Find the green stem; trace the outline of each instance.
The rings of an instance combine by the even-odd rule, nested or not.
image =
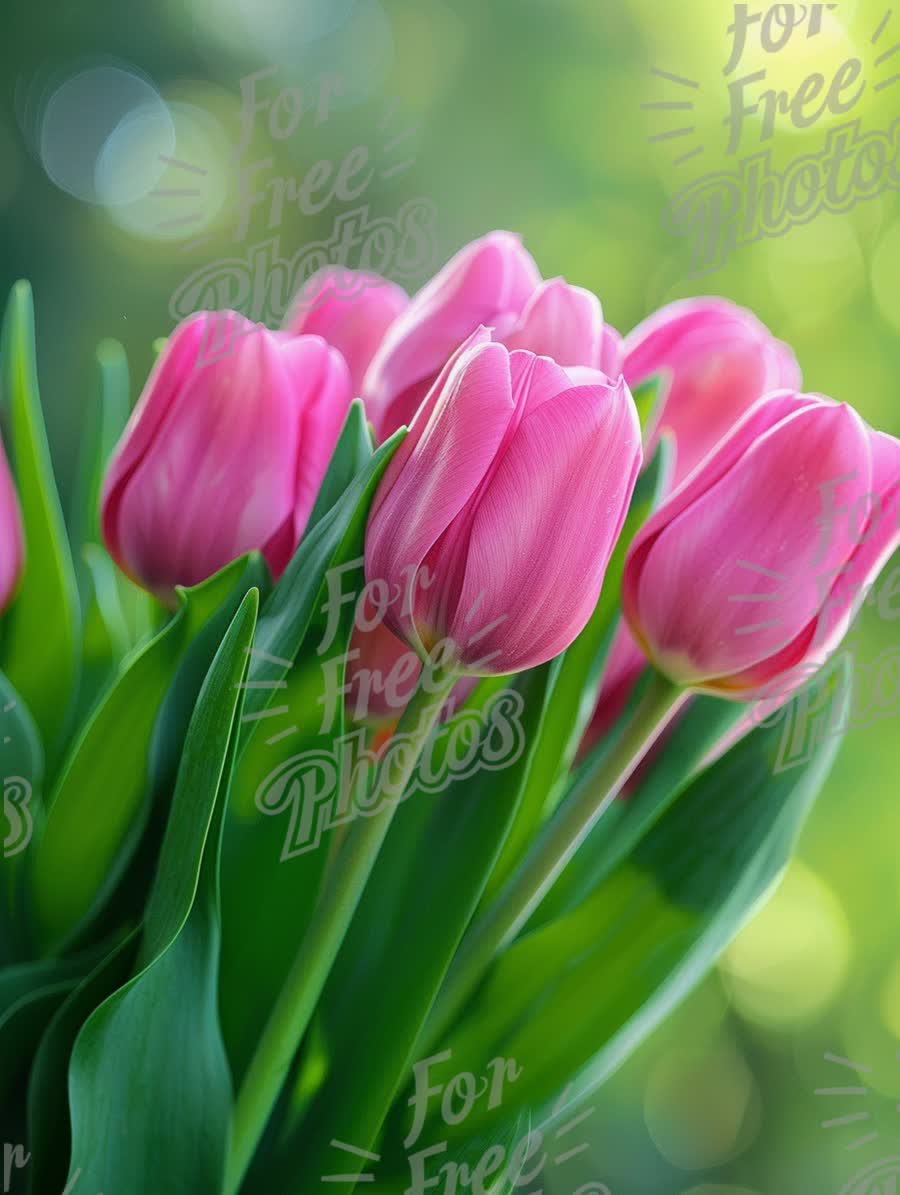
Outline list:
[[[401,760],[387,773],[385,754],[374,784],[386,792],[384,807],[374,816],[358,816],[352,823],[337,866],[329,871],[312,919],[264,1029],[237,1095],[225,1185],[226,1195],[236,1195],[311,1018],[388,831],[397,806],[439,714],[457,678],[453,673],[437,672],[426,665],[418,687],[403,714],[391,742],[403,735],[412,749],[400,752]]]
[[[617,743],[595,769],[585,775],[541,831],[495,901],[471,927],[463,941],[417,1045],[417,1057],[424,1057],[445,1033],[482,978],[495,956],[518,935],[598,820],[623,787],[643,757],[686,698],[686,692],[655,672],[649,686]]]

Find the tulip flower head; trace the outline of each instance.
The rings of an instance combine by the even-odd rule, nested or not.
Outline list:
[[[800,388],[801,374],[790,347],[777,340],[750,312],[717,297],[678,301],[662,308],[624,338],[622,371],[631,388],[655,375],[661,375],[667,391],[648,438],[648,458],[661,432],[672,434],[675,442],[674,486],[680,483],[757,400],[770,391]]]
[[[3,448],[0,443],[0,611],[4,610],[12,600],[21,574],[24,558],[22,523],[17,495]]]
[[[624,381],[612,382],[598,371],[591,382],[577,384],[551,359],[491,342],[488,329],[478,329],[447,363],[385,473],[372,506],[366,537],[366,573],[404,595],[387,610],[387,624],[425,659],[441,643],[453,669],[475,675],[505,674],[538,665],[563,651],[583,628],[598,600],[605,569],[623,522],[641,460],[640,433],[635,407]]]
[[[351,382],[342,356],[318,337],[271,332],[232,312],[193,315],[174,331],[157,363],[112,459],[102,491],[102,527],[108,549],[125,573],[169,603],[176,585],[195,585],[249,550],[261,550],[275,578],[284,570],[302,534],[349,405]],[[211,321],[224,322],[233,348],[225,355],[208,361],[203,354]]]
[[[646,436],[648,460],[663,432],[673,439],[675,453],[670,488],[674,489],[766,392],[800,387],[800,369],[789,347],[774,338],[753,314],[719,297],[676,301],[652,315],[627,336],[615,358],[615,343],[607,330],[607,363],[601,366],[607,373],[623,372],[632,388],[658,375],[664,386],[663,401]],[[597,741],[617,721],[640,674],[646,666],[646,658],[623,622],[616,632],[587,737],[589,744]]]
[[[823,662],[845,635],[864,587],[870,585],[898,543],[897,503],[900,492],[900,441],[869,429],[853,409],[818,396],[782,391],[759,402],[646,523],[630,548],[623,581],[623,610],[633,633],[655,665],[678,683],[740,700],[771,692],[779,677],[796,676]]]

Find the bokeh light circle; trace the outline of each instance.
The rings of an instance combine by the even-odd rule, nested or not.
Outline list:
[[[833,891],[810,869],[795,860],[771,898],[725,952],[719,965],[735,1007],[747,1019],[769,1027],[789,1029],[808,1022],[820,1014],[839,993],[848,973],[851,953],[850,931],[843,908]]]
[[[42,167],[56,186],[82,201],[107,205],[132,202],[153,188],[166,167],[160,158],[173,153],[176,133],[171,115],[156,89],[136,71],[121,65],[104,64],[84,68],[57,82],[42,103],[37,117],[36,144]],[[129,140],[138,129],[144,145],[152,141],[153,152],[142,155],[140,163],[129,153]],[[122,168],[121,160],[127,161],[127,169]]]

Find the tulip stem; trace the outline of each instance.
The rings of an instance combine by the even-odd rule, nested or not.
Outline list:
[[[519,934],[603,813],[623,787],[643,757],[689,695],[685,691],[655,672],[648,688],[616,744],[594,770],[589,770],[576,784],[566,800],[544,826],[494,902],[470,928],[451,967],[417,1045],[417,1057],[424,1057],[443,1037],[483,977],[494,958]]]
[[[378,813],[358,816],[351,824],[336,867],[329,869],[316,909],[258,1043],[235,1101],[232,1138],[224,1188],[226,1195],[236,1195],[280,1093],[373,868],[400,800],[457,676],[426,665],[416,689],[383,753],[366,807],[373,808],[371,795],[379,789],[385,794]],[[389,746],[402,735],[411,749],[397,751],[398,759],[388,765]]]

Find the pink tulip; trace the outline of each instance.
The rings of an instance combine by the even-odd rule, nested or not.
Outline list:
[[[415,297],[387,333],[366,374],[362,392],[379,436],[385,438],[403,424],[408,424],[446,362],[464,340],[482,324],[493,327],[499,332],[511,329],[542,280],[534,262],[513,233],[497,231],[471,243],[455,255]]]
[[[632,331],[621,346],[621,370],[632,388],[660,373],[668,390],[648,437],[647,460],[663,431],[674,437],[675,458],[671,489],[678,485],[757,400],[768,391],[800,387],[801,373],[791,350],[773,337],[751,313],[720,298],[677,301],[661,309]],[[617,632],[588,734],[588,747],[608,732],[620,714],[647,660],[624,623]],[[609,373],[619,372],[614,364],[600,367]]]
[[[641,460],[637,415],[627,386],[595,372],[594,382],[578,385],[551,359],[491,342],[487,328],[474,333],[447,364],[426,399],[376,492],[366,536],[366,575],[381,580],[400,596],[387,610],[388,625],[423,657],[442,644],[441,661],[473,675],[505,674],[538,665],[563,651],[583,628],[598,600],[605,569],[623,522]]]
[[[868,428],[852,408],[817,396],[782,391],[757,403],[639,532],[628,554],[623,583],[623,609],[632,631],[654,664],[678,683],[745,701],[763,692],[772,697],[774,682],[822,663],[842,639],[865,590],[899,542],[897,503],[900,489],[900,441]]]
[[[761,396],[773,390],[800,388],[800,370],[789,347],[774,338],[751,313],[724,300],[703,298],[680,301],[663,308],[633,330],[624,340],[622,372],[632,389],[655,374],[661,374],[668,388],[658,417],[649,434],[648,460],[660,432],[669,431],[675,438],[675,472],[672,485],[678,485]]]
[[[363,377],[388,328],[408,305],[408,297],[401,287],[379,277],[360,272],[323,270],[314,275],[296,298],[286,324],[286,330],[295,335],[310,334],[319,336],[341,352],[349,368],[353,395],[361,394]]]
[[[102,495],[102,527],[108,550],[123,570],[140,584],[170,602],[175,585],[195,585],[247,551],[262,551],[275,578],[284,570],[302,534],[349,405],[350,389],[348,370],[340,354],[318,337],[272,333],[231,312],[193,315],[175,330],[155,367],[109,466]],[[229,342],[230,351],[212,359],[206,355],[212,338]]]
[[[0,612],[8,606],[15,592],[22,569],[24,556],[22,523],[17,495],[3,448],[0,443]]]

